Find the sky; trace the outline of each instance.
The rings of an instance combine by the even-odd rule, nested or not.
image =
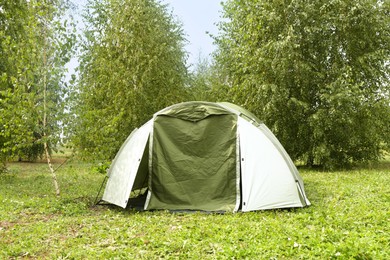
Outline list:
[[[186,38],[190,42],[186,45],[186,49],[189,54],[189,58],[188,60],[189,64],[193,64],[197,62],[200,54],[203,58],[209,56],[215,49],[212,38],[205,32],[208,32],[213,35],[217,35],[218,32],[217,25],[220,19],[222,9],[221,0],[163,0],[162,2],[169,5],[168,10],[172,10],[175,17],[183,24],[183,28],[186,34]]]
[[[223,0],[159,0],[164,4],[168,4],[168,11],[172,11],[173,15],[178,21],[182,23],[183,28],[187,41],[185,48],[188,53],[188,58],[187,65],[195,64],[198,61],[199,55],[203,58],[208,58],[211,53],[215,50],[211,36],[206,33],[208,32],[212,35],[217,35],[217,24],[220,19],[222,9],[221,2]],[[70,61],[69,68],[69,74],[74,73],[74,68],[78,65],[76,57]],[[78,7],[79,13],[87,1],[85,0],[72,0]],[[82,19],[77,14],[77,19]]]

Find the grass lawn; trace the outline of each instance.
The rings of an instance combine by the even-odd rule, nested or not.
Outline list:
[[[390,259],[390,161],[383,162],[346,171],[327,172],[299,169],[305,183],[306,194],[312,203],[311,207],[286,210],[273,210],[234,214],[172,213],[166,211],[140,212],[125,210],[112,206],[92,206],[104,176],[96,172],[90,164],[74,161],[69,161],[57,171],[62,194],[59,198],[55,197],[49,172],[46,163],[10,163],[8,173],[0,174],[0,259],[24,258],[75,259],[104,259],[108,258],[125,259],[153,259],[160,258],[187,259],[327,259],[331,258],[348,259]]]

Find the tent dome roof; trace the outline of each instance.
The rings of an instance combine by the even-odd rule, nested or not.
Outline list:
[[[240,116],[248,121],[258,125],[262,123],[255,115],[242,107],[228,102],[217,102],[195,101],[190,101],[176,104],[163,109],[156,113],[155,112],[155,116],[159,115],[163,115],[168,116],[179,118],[186,120],[195,122],[203,119],[209,116],[215,115],[236,114]]]

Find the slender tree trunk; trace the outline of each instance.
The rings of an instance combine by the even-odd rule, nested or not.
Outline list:
[[[60,194],[60,190],[56,174],[51,163],[50,155],[47,143],[45,140],[44,145],[45,153],[48,165],[51,172],[53,182],[55,189],[56,195],[59,196]]]
[[[53,182],[55,189],[56,195],[59,196],[60,194],[60,190],[56,174],[52,165],[51,160],[51,156],[49,152],[46,129],[47,123],[47,72],[48,68],[47,63],[47,59],[46,32],[46,28],[44,28],[44,41],[45,41],[43,57],[44,66],[43,77],[43,85],[44,89],[43,94],[44,94],[43,99],[43,107],[44,105],[43,113],[43,133],[44,147],[47,163],[51,173]]]

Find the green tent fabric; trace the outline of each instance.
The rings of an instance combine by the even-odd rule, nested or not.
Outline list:
[[[235,128],[237,124],[235,114],[209,115],[206,109],[193,117],[187,116],[185,112],[169,115],[158,115],[154,121],[153,137],[152,172],[149,185],[152,195],[147,209],[188,209],[211,210],[223,210],[232,211],[236,204],[236,168],[236,153],[237,141]],[[187,121],[196,119],[200,121]]]
[[[103,197],[103,200],[122,207],[127,207],[130,191],[145,189],[147,193],[144,205],[145,210],[158,209],[181,210],[228,211],[232,212],[291,207],[303,207],[311,204],[304,193],[303,181],[288,155],[276,138],[260,120],[244,108],[228,103],[194,102],[184,102],[164,109],[156,113],[151,120],[131,134],[120,149],[109,170],[109,177]]]

